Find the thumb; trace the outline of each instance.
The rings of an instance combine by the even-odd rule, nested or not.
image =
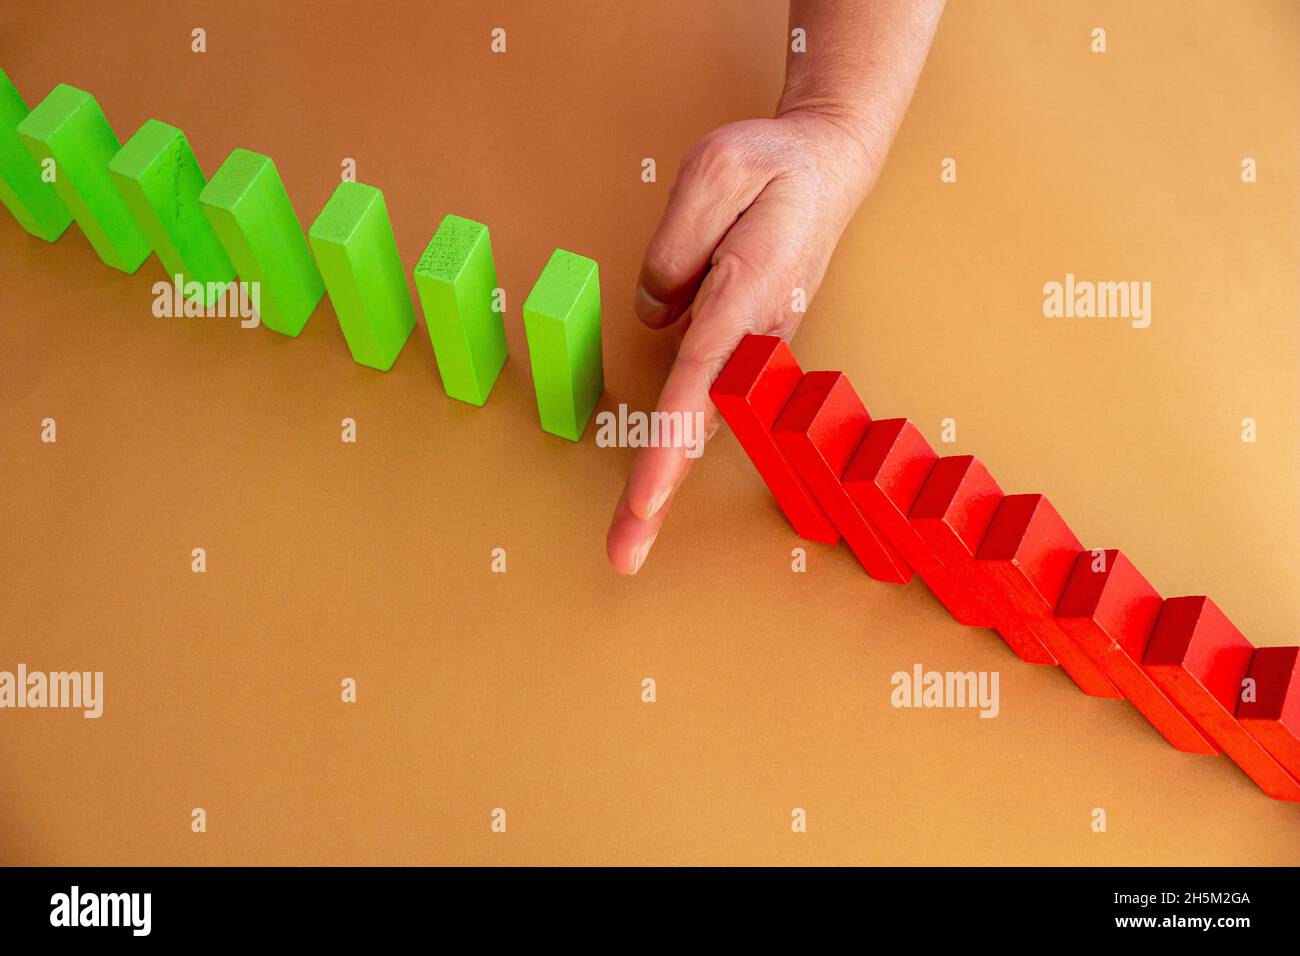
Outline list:
[[[736,221],[762,191],[770,178],[768,164],[750,143],[771,121],[747,121],[716,129],[695,144],[684,158],[660,222],[646,249],[635,296],[635,311],[643,323],[653,328],[667,327],[688,311],[710,267],[716,248]]]

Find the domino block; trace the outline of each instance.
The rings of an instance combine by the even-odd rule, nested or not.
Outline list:
[[[838,372],[813,372],[805,374],[772,428],[772,434],[784,456],[789,460],[836,526],[871,578],[894,583],[907,583],[913,574],[909,564],[861,511],[840,482],[853,455],[861,443],[872,420],[844,373]]]
[[[803,539],[834,545],[840,540],[840,535],[803,480],[781,452],[771,434],[772,426],[802,379],[804,374],[784,340],[775,336],[746,335],[741,341],[711,388],[710,397],[760,475],[795,532]]]
[[[25,147],[37,161],[54,160],[56,191],[104,263],[127,274],[135,273],[153,249],[111,180],[107,165],[121,147],[116,135],[95,99],[88,93],[61,83],[18,125],[17,132]]]
[[[996,621],[989,608],[967,584],[947,569],[934,550],[908,520],[908,513],[939,457],[908,419],[873,420],[845,472],[842,484],[859,509],[911,566],[958,622],[969,626],[992,627]]]
[[[1020,494],[1003,497],[976,554],[977,561],[984,563],[1015,604],[1017,610],[1079,688],[1090,696],[1118,698],[1123,696],[1055,620],[1053,613],[1078,556],[1084,549],[1047,499],[1043,495]]]
[[[286,336],[297,337],[324,295],[325,285],[307,244],[305,235],[272,159],[244,149],[234,149],[198,197],[199,204],[243,282],[256,289],[257,310],[263,325]]]
[[[502,316],[492,308],[497,281],[488,228],[483,224],[452,215],[445,216],[414,269],[414,280],[424,313],[442,384],[448,396],[480,407],[484,404],[506,360],[508,350]]]
[[[1201,595],[1168,599],[1163,607],[1143,657],[1143,666],[1157,684],[1191,716],[1225,752],[1264,792],[1277,799],[1300,801],[1300,784],[1234,716],[1255,649],[1211,600]]]
[[[50,183],[43,180],[41,167],[18,138],[17,127],[30,113],[25,101],[4,72],[0,69],[0,200],[28,233],[49,242],[55,241],[66,231],[73,217]]]
[[[997,630],[1016,655],[1026,662],[1053,666],[1057,661],[1029,626],[1025,624],[987,565],[976,560],[976,553],[1004,496],[1001,489],[982,463],[972,456],[941,457],[932,468],[909,513],[909,521],[948,569],[990,608]]]
[[[540,422],[544,431],[578,442],[604,388],[598,265],[594,260],[560,249],[555,250],[524,303],[523,315]]]
[[[201,284],[200,296],[205,306],[211,306],[235,276],[234,267],[198,204],[198,197],[207,183],[183,131],[150,118],[108,163],[110,177],[170,276],[178,276],[183,288],[191,282]]]
[[[309,241],[351,353],[357,363],[382,371],[390,370],[415,325],[414,310],[382,193],[374,186],[346,181],[339,184],[309,230]]]
[[[1199,754],[1219,754],[1220,747],[1158,686],[1142,666],[1142,658],[1164,602],[1162,598],[1123,554],[1116,550],[1106,550],[1098,557],[1086,551],[1078,555],[1055,613],[1057,622],[1081,649],[1092,658],[1105,675],[1168,742],[1180,751]]]
[[[1236,714],[1238,722],[1294,778],[1300,779],[1300,647],[1263,647],[1255,649],[1246,676],[1254,682],[1254,700],[1241,700],[1237,705]]]

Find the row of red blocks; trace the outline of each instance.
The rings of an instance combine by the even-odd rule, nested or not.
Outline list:
[[[1035,664],[1059,664],[1086,695],[1129,700],[1168,742],[1181,751],[1200,754],[1226,753],[1264,792],[1277,799],[1300,801],[1300,670],[1297,647],[1255,648],[1208,597],[1198,595],[1163,599],[1119,550],[1086,550],[1048,500],[1040,494],[1007,494],[974,456],[939,457],[908,419],[873,420],[843,372],[803,372],[783,339],[752,335],[743,340],[711,389],[712,398],[797,533],[807,540],[836,544],[842,536],[871,578],[905,584],[915,572],[960,624],[996,629],[1019,658]]]

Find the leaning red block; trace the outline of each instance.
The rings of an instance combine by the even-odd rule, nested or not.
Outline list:
[[[844,475],[842,484],[859,509],[898,551],[957,621],[967,626],[990,627],[994,625],[993,615],[967,584],[947,569],[931,546],[908,521],[908,513],[939,456],[908,419],[873,420]]]
[[[948,569],[991,609],[997,630],[1016,655],[1028,663],[1054,665],[1056,660],[1029,627],[1025,625],[987,566],[976,560],[976,552],[1003,497],[1002,490],[980,460],[971,455],[940,458],[932,468],[909,513],[909,521]]]
[[[840,535],[807,486],[779,449],[771,434],[771,427],[803,377],[803,372],[786,343],[778,337],[749,335],[743,339],[710,390],[711,398],[772,494],[796,533],[805,540],[836,544]]]
[[[1013,601],[1025,624],[1032,629],[1080,689],[1090,696],[1117,698],[1123,696],[1055,620],[1053,613],[1078,556],[1084,549],[1057,511],[1043,495],[1019,494],[1003,498],[976,555],[978,562],[984,565]]]
[[[1221,750],[1176,703],[1172,701],[1141,666],[1143,655],[1164,603],[1163,599],[1131,562],[1118,550],[1079,553],[1055,613],[1058,624],[1095,662],[1114,685],[1171,745],[1183,752],[1213,755]]]
[[[1250,643],[1211,600],[1203,596],[1169,598],[1164,604],[1143,658],[1144,669],[1264,792],[1277,799],[1300,801],[1300,784],[1238,720],[1235,715],[1256,648]]]
[[[1251,695],[1243,695],[1236,708],[1236,717],[1241,726],[1271,754],[1293,778],[1300,779],[1300,648],[1293,646],[1256,648],[1246,674],[1251,684]]]
[[[862,513],[841,484],[841,479],[871,422],[869,415],[844,373],[819,371],[806,374],[772,428],[778,446],[813,492],[869,575],[878,580],[895,583],[907,583],[913,574],[910,565]]]

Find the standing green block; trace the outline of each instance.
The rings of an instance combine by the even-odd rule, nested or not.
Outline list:
[[[547,432],[578,441],[604,388],[598,264],[583,256],[556,249],[524,303],[523,314],[541,426]]]
[[[309,241],[355,362],[383,371],[390,369],[415,325],[414,310],[381,190],[356,182],[341,182],[309,230]]]
[[[154,119],[148,120],[111,160],[108,167],[111,178],[132,213],[138,226],[153,246],[169,277],[180,276],[180,283],[201,283],[203,305],[211,306],[235,277],[235,270],[207,219],[201,213],[197,198],[207,183],[183,131]]]
[[[55,191],[53,184],[42,180],[40,165],[27,150],[17,135],[17,125],[30,114],[26,104],[5,73],[0,70],[0,199],[27,232],[51,243],[59,238],[71,223],[72,215]]]
[[[55,165],[55,189],[104,263],[127,273],[134,273],[153,250],[110,178],[107,165],[120,148],[120,143],[99,106],[90,94],[61,83],[17,126],[18,135],[37,162],[53,158]]]
[[[485,402],[506,359],[508,352],[502,315],[492,308],[497,284],[488,228],[483,224],[452,215],[445,216],[414,269],[414,278],[446,395],[481,407]]]
[[[261,323],[274,331],[297,337],[324,295],[324,284],[309,249],[303,230],[271,158],[243,149],[234,149],[199,196],[199,203],[244,282],[257,284]]]

